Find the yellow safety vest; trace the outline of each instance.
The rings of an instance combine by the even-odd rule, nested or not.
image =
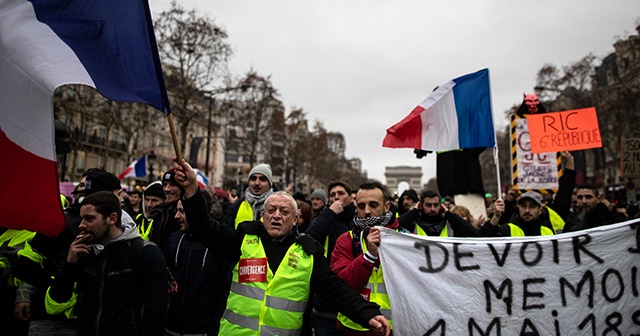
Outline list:
[[[153,223],[153,219],[147,220],[144,216],[141,221],[139,226],[137,226],[137,230],[139,234],[143,239],[148,241],[152,229]],[[135,219],[137,221],[144,214],[138,214]],[[146,227],[145,223],[147,223]]]
[[[78,295],[75,290],[77,283],[75,283],[71,298],[67,302],[59,303],[54,300],[50,297],[50,291],[51,287],[48,287],[46,292],[45,299],[45,307],[48,314],[55,315],[64,313],[67,319],[73,319],[77,318],[74,310]]]
[[[238,225],[243,222],[246,221],[253,221],[253,210],[250,204],[245,200],[246,201],[242,201],[238,210],[235,220],[235,228],[237,229]]]
[[[427,234],[421,226],[416,223],[415,226],[415,234],[422,236],[428,236]],[[449,237],[448,232],[449,225],[448,222],[442,230],[441,229],[440,237]]]
[[[524,237],[525,235],[524,231],[517,225],[512,223],[509,223],[510,231],[510,235],[513,237]],[[545,226],[541,225],[540,228],[541,232],[540,233],[541,236],[545,236],[554,235],[555,233],[549,228]]]
[[[29,241],[34,237],[36,233],[31,231],[23,230],[8,229],[0,235],[0,245],[7,244],[8,247],[22,247],[27,246]],[[11,274],[7,280],[6,286],[13,286],[17,287],[21,286],[22,282]],[[10,267],[9,260],[4,256],[0,255],[0,268],[5,269],[9,269]]]
[[[219,335],[300,335],[303,321],[303,315],[307,305],[310,292],[310,283],[314,260],[313,256],[306,253],[300,244],[295,243],[290,246],[275,274],[270,270],[264,249],[259,236],[246,234],[241,247],[241,256],[233,271],[233,278],[225,312],[221,320]],[[261,266],[266,266],[266,281],[240,282],[241,277],[260,268],[250,261],[262,260]],[[253,271],[246,265],[253,265]]]
[[[369,301],[377,303],[380,307],[380,311],[384,315],[392,330],[392,315],[389,297],[387,291],[384,281],[382,269],[382,264],[376,269],[375,268],[370,276],[367,284],[361,293],[361,295],[366,294],[362,292],[369,291]],[[337,318],[343,326],[353,330],[364,331],[369,330],[354,322],[344,315],[338,312]],[[362,238],[361,245],[363,249],[363,253],[367,253],[366,243]],[[349,231],[349,232],[353,240],[353,231]]]
[[[555,232],[562,232],[565,225],[565,222],[557,212],[552,209],[548,207],[545,207],[549,214],[550,221]]]

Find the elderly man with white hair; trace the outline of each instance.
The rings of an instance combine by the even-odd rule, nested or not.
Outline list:
[[[299,335],[305,323],[309,323],[303,318],[310,296],[315,294],[329,301],[343,313],[364,327],[370,328],[380,335],[388,335],[390,331],[388,323],[376,304],[365,300],[334,273],[324,259],[322,247],[311,237],[298,233],[294,228],[297,216],[297,203],[287,192],[276,192],[264,201],[263,223],[257,220],[241,222],[235,230],[227,225],[208,220],[208,214],[204,199],[197,189],[195,175],[189,163],[181,161],[176,170],[177,180],[186,190],[182,201],[186,217],[194,237],[217,254],[222,256],[235,265],[232,276],[231,290],[220,325],[220,335]]]

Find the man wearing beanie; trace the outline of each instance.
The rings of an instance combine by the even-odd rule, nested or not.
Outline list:
[[[273,185],[272,171],[270,165],[262,163],[256,166],[250,171],[248,180],[249,186],[245,191],[244,198],[240,198],[230,206],[225,218],[224,222],[231,227],[236,228],[241,222],[248,221],[261,220],[264,208],[264,201],[274,192]]]
[[[315,189],[310,196],[312,209],[313,211],[314,218],[317,218],[318,216],[322,211],[325,207],[327,202],[327,196],[324,190],[320,189]]]
[[[149,236],[152,229],[153,221],[150,216],[152,208],[165,202],[166,197],[162,188],[162,181],[156,181],[145,187],[147,188],[143,191],[142,204],[142,213],[136,216],[135,220],[138,232],[143,239],[149,240]]]
[[[150,212],[149,217],[154,223],[148,236],[149,240],[155,243],[164,251],[165,246],[168,239],[171,234],[179,230],[179,225],[175,217],[177,210],[177,203],[184,190],[176,181],[175,174],[175,169],[173,167],[163,174],[162,181],[162,187],[165,197],[164,203],[155,206]]]

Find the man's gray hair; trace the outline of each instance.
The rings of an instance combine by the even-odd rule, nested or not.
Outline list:
[[[285,197],[289,199],[292,204],[292,207],[294,211],[293,214],[296,214],[298,209],[296,200],[288,193],[288,192],[280,190],[282,191],[277,191],[275,192],[266,199],[265,204],[265,208],[268,203],[269,205],[269,200],[273,197],[277,196],[281,197]]]

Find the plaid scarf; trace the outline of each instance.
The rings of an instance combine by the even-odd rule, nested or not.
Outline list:
[[[369,231],[370,228],[374,226],[385,226],[390,220],[394,212],[389,211],[385,215],[381,216],[375,216],[360,218],[354,217],[354,225],[358,228],[365,232]]]
[[[245,199],[252,207],[254,216],[253,220],[259,220],[262,216],[264,209],[264,204],[267,198],[274,193],[271,188],[266,192],[258,196],[251,193],[248,187],[245,192]]]

